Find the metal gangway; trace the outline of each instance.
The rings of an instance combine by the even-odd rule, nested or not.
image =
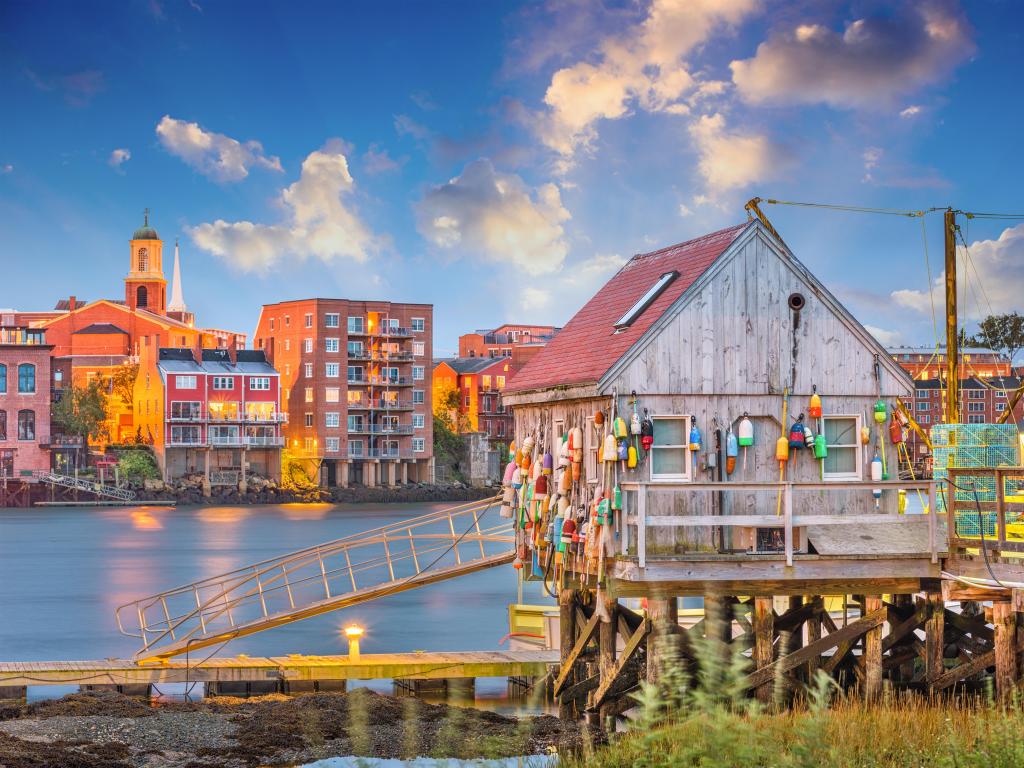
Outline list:
[[[71,476],[63,475],[51,472],[44,472],[38,475],[38,481],[71,489],[89,492],[98,495],[116,499],[127,502],[135,500],[136,492],[130,489],[107,485]]]
[[[512,562],[515,556],[513,531],[509,520],[500,517],[497,497],[484,501],[460,505],[297,551],[130,602],[115,609],[116,622],[121,633],[142,639],[142,647],[133,657],[136,662],[162,659],[227,642],[235,638],[418,587]]]

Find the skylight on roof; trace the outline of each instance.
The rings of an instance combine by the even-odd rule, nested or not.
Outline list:
[[[630,326],[650,305],[678,275],[678,271],[671,271],[661,275],[655,283],[615,324],[616,331],[621,331]]]

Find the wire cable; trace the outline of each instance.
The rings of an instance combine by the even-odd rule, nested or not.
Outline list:
[[[1010,589],[1006,585],[1001,582],[996,576],[993,570],[988,556],[987,547],[984,530],[984,520],[976,487],[972,480],[969,488],[963,488],[950,478],[946,477],[946,482],[959,490],[971,492],[974,498],[979,525],[979,531],[981,542],[981,547],[987,571],[995,583],[1004,589]],[[956,523],[955,512],[955,507],[952,511],[952,520],[950,521],[955,528]]]
[[[935,211],[945,209],[935,208],[920,210],[910,210],[843,205],[780,200],[767,198],[762,201],[769,204],[785,205],[799,207],[819,208],[829,210],[862,213],[868,213],[908,217],[922,217],[926,214]]]

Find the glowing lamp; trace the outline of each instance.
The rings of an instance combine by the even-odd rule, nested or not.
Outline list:
[[[356,625],[351,625],[344,628],[344,633],[349,645],[349,657],[350,661],[355,661],[359,659],[360,655],[360,639],[364,633],[364,629]]]

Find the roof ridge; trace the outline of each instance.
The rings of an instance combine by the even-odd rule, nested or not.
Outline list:
[[[660,255],[678,249],[695,245],[704,242],[733,231],[745,227],[750,222],[742,222],[698,237],[661,248],[650,252],[634,254],[627,264],[637,259],[643,259]]]

